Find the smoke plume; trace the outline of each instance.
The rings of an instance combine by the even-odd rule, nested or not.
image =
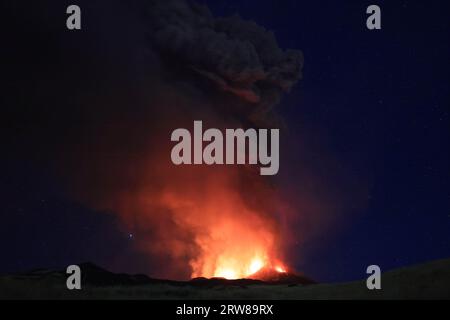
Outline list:
[[[289,90],[301,76],[302,57],[299,51],[284,51],[279,48],[272,33],[253,23],[237,17],[214,18],[207,8],[189,2],[177,1],[149,1],[140,6],[142,37],[136,37],[136,48],[144,48],[136,60],[144,75],[133,90],[139,93],[139,99],[112,101],[114,113],[106,111],[106,116],[101,123],[94,121],[89,141],[83,141],[80,145],[83,150],[75,148],[70,159],[77,159],[72,168],[77,174],[77,193],[86,202],[100,210],[107,210],[119,215],[125,229],[134,235],[138,248],[153,261],[154,270],[148,270],[152,275],[179,278],[195,276],[244,276],[250,272],[252,263],[274,263],[282,258],[282,238],[278,221],[280,204],[276,189],[270,181],[258,175],[257,168],[245,166],[177,167],[170,162],[170,132],[176,128],[192,128],[193,120],[202,120],[207,127],[234,128],[274,124],[273,110],[283,93]],[[86,147],[89,153],[87,158],[77,156],[86,152]]]
[[[215,18],[206,7],[182,0],[128,1],[111,1],[108,7],[98,1],[79,1],[83,14],[83,31],[70,33],[63,29],[40,21],[35,23],[43,28],[33,36],[38,44],[34,50],[46,50],[45,40],[52,49],[32,56],[15,44],[19,39],[8,39],[11,55],[22,61],[19,66],[6,69],[5,74],[22,71],[31,75],[23,78],[22,85],[34,88],[24,99],[30,103],[10,103],[9,117],[23,122],[22,114],[30,115],[21,135],[28,145],[35,146],[34,156],[39,162],[55,165],[71,196],[93,209],[118,216],[123,232],[131,234],[137,249],[148,262],[148,275],[183,279],[198,276],[245,276],[263,264],[275,264],[283,261],[283,230],[280,221],[281,208],[285,207],[272,180],[259,175],[258,167],[242,165],[226,166],[175,166],[170,160],[170,133],[177,128],[192,128],[193,120],[202,120],[205,126],[219,128],[278,127],[276,107],[283,93],[290,90],[301,77],[302,52],[280,49],[273,33],[250,21],[246,21],[237,16]],[[59,13],[42,10],[36,5],[36,9],[46,21],[59,21]],[[31,111],[27,105],[35,105]]]

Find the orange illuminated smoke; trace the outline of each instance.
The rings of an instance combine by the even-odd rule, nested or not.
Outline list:
[[[196,236],[196,241],[202,250],[200,255],[191,261],[191,266],[193,270],[192,277],[220,277],[230,279],[244,278],[250,276],[271,263],[270,259],[274,254],[275,245],[274,241],[275,239],[268,226],[264,227],[261,221],[254,226],[250,225],[243,220],[230,218],[226,216],[219,219],[217,223],[211,226],[211,233],[207,235],[200,234]],[[256,213],[253,219],[259,220]]]
[[[148,176],[141,176],[143,185],[128,193],[122,193],[118,196],[109,198],[114,203],[110,206],[120,213],[127,225],[127,229],[139,227],[142,235],[135,238],[134,243],[155,260],[164,261],[161,266],[152,270],[152,276],[179,279],[202,277],[210,278],[217,277],[232,279],[247,278],[261,270],[269,267],[273,270],[282,260],[282,244],[280,226],[277,220],[281,206],[274,190],[263,175],[238,166],[216,167],[193,166],[188,170],[184,167],[168,165],[165,158],[159,162],[161,166],[148,171]]]
[[[208,185],[201,198],[197,200],[198,193],[193,197],[189,191],[179,194],[166,193],[162,199],[165,207],[170,207],[172,212],[178,213],[175,218],[176,223],[188,229],[193,231],[193,241],[198,251],[190,258],[191,277],[220,277],[230,279],[243,278],[248,277],[265,267],[274,266],[279,254],[279,242],[276,224],[271,215],[258,208],[251,207],[243,200],[241,195],[230,188],[226,188],[227,184],[223,182],[219,185],[216,180]]]

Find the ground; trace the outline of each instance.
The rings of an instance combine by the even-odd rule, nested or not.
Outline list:
[[[286,299],[290,300],[305,299],[450,299],[450,259],[443,259],[415,266],[393,270],[382,274],[381,280],[382,290],[368,290],[364,280],[345,283],[325,284],[268,284],[263,282],[243,280],[231,281],[222,279],[216,280],[205,280],[200,283],[159,280],[153,279],[143,276],[117,275],[89,265],[95,272],[90,272],[90,276],[80,290],[67,290],[65,273],[60,271],[40,270],[25,274],[5,275],[0,277],[0,299],[184,299],[188,300],[195,299]]]

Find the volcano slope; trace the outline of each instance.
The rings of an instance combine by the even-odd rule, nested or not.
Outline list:
[[[274,281],[265,281],[249,279],[228,280],[219,278],[208,279],[204,278],[197,278],[190,281],[177,281],[154,279],[141,275],[114,274],[89,263],[80,264],[82,272],[82,289],[69,291],[66,287],[66,280],[67,276],[64,271],[48,270],[42,269],[23,274],[4,275],[0,277],[0,299],[180,299],[184,300],[205,299],[286,299],[290,300],[305,299],[450,299],[450,259],[444,259],[423,264],[394,270],[382,274],[382,290],[367,290],[365,280],[343,283],[318,284],[303,276],[286,274]]]

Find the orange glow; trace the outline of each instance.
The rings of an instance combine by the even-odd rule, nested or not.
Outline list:
[[[257,257],[251,260],[247,268],[244,260],[242,264],[238,259],[231,259],[227,261],[223,261],[217,268],[214,273],[214,277],[217,277],[229,279],[250,278],[259,279],[267,276],[271,269],[279,273],[287,273],[286,268],[278,264],[274,266],[266,259]],[[263,271],[263,274],[259,273],[259,271]]]
[[[276,222],[272,219],[270,214],[257,206],[250,206],[245,202],[240,193],[236,193],[229,185],[231,176],[229,174],[223,176],[216,174],[210,178],[203,176],[202,186],[197,182],[197,189],[178,188],[178,185],[166,190],[158,196],[150,198],[146,197],[142,199],[152,205],[156,204],[160,207],[166,208],[171,214],[171,221],[181,230],[187,230],[192,238],[187,242],[167,237],[166,247],[167,253],[181,257],[192,248],[192,254],[190,254],[189,265],[191,269],[190,278],[201,277],[221,277],[231,279],[244,278],[258,271],[265,266],[269,265],[278,258],[279,250],[279,242]]]
[[[202,254],[195,259],[191,260],[191,265],[193,269],[192,277],[202,276],[205,277],[221,277],[229,279],[244,278],[256,272],[266,265],[275,248],[273,235],[270,231],[270,227],[261,225],[256,228],[249,227],[243,220],[225,215],[215,223],[210,223],[211,231],[209,236],[197,235],[196,240],[200,248],[203,248]],[[249,215],[254,221],[258,221],[259,216],[251,212],[247,212],[243,207],[238,210],[246,212],[245,215]]]
[[[233,279],[244,278],[259,271],[265,264],[263,259],[255,258],[248,263],[247,261],[240,261],[239,259],[231,258],[228,260],[222,259],[217,267],[214,272],[213,277],[220,277],[228,279]]]
[[[230,269],[218,269],[216,272],[215,277],[219,277],[229,279],[235,279],[239,278],[237,274],[234,270]]]
[[[250,171],[238,166],[231,166],[222,168],[199,166],[189,170],[171,165],[167,168],[167,161],[152,159],[153,163],[161,164],[147,172],[148,176],[139,175],[143,185],[138,184],[132,192],[122,192],[108,199],[111,203],[103,207],[113,209],[121,215],[127,230],[141,230],[141,237],[135,237],[135,245],[149,256],[164,262],[161,267],[152,269],[152,276],[179,279],[220,277],[229,279],[246,278],[266,267],[274,268],[282,258],[282,237],[277,219],[282,207],[273,188],[258,171]]]
[[[258,271],[264,266],[264,262],[261,260],[257,258],[251,262],[248,272],[247,276],[248,275],[250,275]]]
[[[279,266],[275,267],[275,269],[276,271],[281,273],[285,273],[286,271],[283,267]]]

